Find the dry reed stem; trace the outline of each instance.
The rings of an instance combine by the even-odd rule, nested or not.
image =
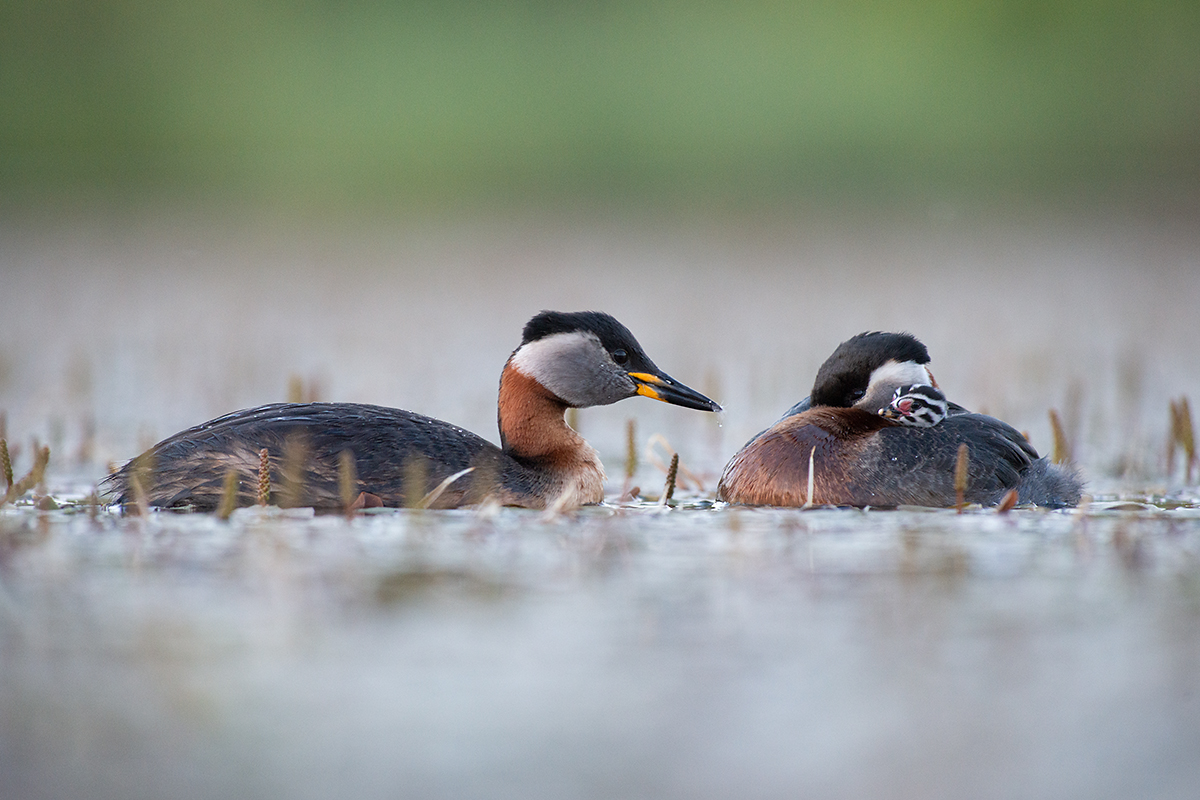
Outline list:
[[[135,474],[131,476],[129,485],[133,495],[134,503],[132,509],[135,515],[143,517],[148,517],[150,512],[149,502],[146,489],[139,475]]]
[[[815,479],[815,444],[810,451],[810,457],[808,466],[806,503],[801,507],[806,509],[814,507]]]
[[[548,504],[540,519],[544,522],[548,522],[556,520],[562,516],[567,510],[574,510],[576,506],[574,494],[569,490],[563,490],[555,499],[552,503]]]
[[[954,475],[954,483],[956,495],[956,507],[957,513],[961,514],[965,506],[965,494],[968,487],[969,455],[969,446],[965,443],[961,443],[958,449]]]
[[[358,495],[356,491],[357,481],[355,461],[353,453],[346,448],[339,453],[338,479],[339,491],[339,497],[345,514],[348,519],[355,517],[355,509],[353,505]]]
[[[13,485],[14,479],[11,461],[6,438],[0,438],[0,467],[3,471],[6,489]]]
[[[82,435],[76,457],[77,463],[81,465],[87,465],[92,462],[94,455],[94,447],[96,432],[96,426],[94,417],[88,415],[83,418],[81,425]]]
[[[304,386],[302,378],[298,374],[294,374],[289,375],[287,393],[287,402],[299,404],[304,402]]]
[[[148,495],[152,466],[152,455],[147,452],[135,458],[132,465],[129,485],[134,499],[134,513],[145,518],[149,515],[149,499]]]
[[[1190,484],[1192,480],[1192,467],[1197,462],[1194,426],[1187,397],[1183,396],[1177,401],[1172,400],[1169,404],[1171,425],[1167,443],[1167,475],[1173,474],[1176,448],[1182,448],[1184,463],[1184,482]]]
[[[689,470],[686,465],[681,464],[679,468],[679,475],[686,480],[680,482],[686,486],[689,484],[698,492],[704,492],[705,488],[704,484],[699,477]]]
[[[1056,464],[1068,463],[1072,461],[1072,455],[1070,445],[1059,416],[1055,409],[1049,409],[1049,417],[1053,435],[1053,447],[1052,462]]]
[[[287,437],[284,443],[284,454],[280,471],[281,485],[278,499],[280,507],[295,508],[306,505],[306,478],[309,460],[309,447],[307,438],[301,434],[295,434]]]
[[[1170,426],[1167,438],[1166,465],[1166,472],[1169,477],[1173,472],[1176,449],[1179,443],[1181,430],[1180,410],[1175,400],[1169,400],[1169,414]]]
[[[623,494],[627,491],[637,471],[638,465],[638,460],[636,444],[636,421],[631,418],[627,420],[626,431],[626,440],[627,448],[624,468],[625,472],[624,478],[625,482]]]
[[[461,478],[475,471],[475,467],[468,467],[449,476],[438,484],[439,485],[426,494],[414,507],[421,509],[428,509],[444,493],[447,488],[460,478]]]
[[[679,466],[679,457],[678,453],[674,453],[672,457],[666,478],[663,494],[660,500],[660,506],[665,506],[669,505],[676,487],[676,482]]]
[[[1187,396],[1182,396],[1178,403],[1179,433],[1180,443],[1184,450],[1185,462],[1185,482],[1191,484],[1191,479],[1192,468],[1197,459],[1195,445],[1195,435],[1189,402]]]
[[[257,505],[266,507],[269,503],[271,483],[269,450],[264,448],[259,451],[260,464],[259,464],[257,486]]]
[[[43,483],[45,470],[49,460],[49,447],[39,447],[35,440],[34,445],[35,456],[33,464],[29,472],[17,481],[10,481],[0,505],[18,499],[31,489]],[[11,466],[10,464],[7,477],[11,477]]]
[[[404,474],[402,488],[402,492],[404,500],[404,508],[420,508],[423,500],[427,494],[426,488],[428,480],[428,470],[425,458],[419,454],[413,454],[404,462]]]
[[[1015,489],[1011,489],[1006,492],[997,506],[996,510],[998,514],[1006,514],[1014,508],[1018,501],[1018,491]]]
[[[496,460],[480,452],[473,461],[472,466],[476,468],[472,474],[471,485],[466,496],[466,502],[482,504],[497,497],[500,493],[498,464]]]
[[[300,404],[317,402],[320,395],[318,379],[314,378],[306,380],[298,374],[294,373],[289,376],[286,398],[286,402]]]
[[[645,450],[646,458],[653,466],[666,473],[669,463],[659,458],[655,448],[660,446],[667,456],[673,455],[676,451],[662,434],[656,434],[649,437]],[[678,468],[677,482],[680,487],[686,489],[690,487],[700,492],[705,492],[704,483],[682,463]]]
[[[93,523],[97,523],[101,504],[100,496],[98,489],[94,487],[92,491],[85,500],[89,519]]]
[[[240,479],[236,470],[231,468],[225,474],[221,499],[216,514],[219,520],[228,520],[238,505],[238,494],[240,487]]]
[[[45,491],[45,472],[49,462],[50,456],[50,450],[49,446],[44,446],[37,451],[35,458],[34,467],[30,474],[34,481],[30,488],[37,487],[44,495]]]

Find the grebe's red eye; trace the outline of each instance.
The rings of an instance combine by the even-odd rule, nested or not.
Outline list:
[[[625,350],[621,349],[618,349],[613,351],[611,355],[615,363],[619,365],[624,365],[628,360],[628,356]]]

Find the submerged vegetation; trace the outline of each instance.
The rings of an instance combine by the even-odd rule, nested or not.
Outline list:
[[[50,458],[50,447],[40,445],[35,441],[32,448],[34,455],[32,464],[28,472],[19,479],[14,479],[14,474],[7,439],[0,437],[0,466],[3,470],[6,489],[5,494],[0,499],[0,507],[23,497],[29,492],[36,489],[39,496],[33,501],[41,506],[58,507],[46,490],[45,477]],[[47,498],[46,504],[40,501]]]

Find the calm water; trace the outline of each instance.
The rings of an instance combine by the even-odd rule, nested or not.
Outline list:
[[[619,493],[626,419],[636,419],[639,444],[661,433],[699,479],[679,509],[601,507],[557,520],[522,511],[371,514],[354,519],[241,511],[228,524],[200,515],[125,519],[106,511],[0,508],[0,797],[961,797],[1195,798],[1200,779],[1200,491],[1165,473],[1166,400],[1185,394],[1200,402],[1200,239],[1189,227],[1116,221],[966,225],[941,216],[920,223],[572,228],[499,223],[343,231],[89,222],[8,229],[0,240],[0,403],[22,472],[35,436],[54,450],[48,488],[63,503],[82,496],[106,468],[158,437],[237,407],[282,399],[293,375],[327,398],[402,406],[443,417],[494,438],[496,380],[526,318],[541,308],[602,308],[623,319],[662,368],[727,405],[721,419],[638,399],[580,413],[579,427],[601,451]],[[1082,511],[987,513],[744,510],[707,507],[717,472],[739,444],[805,393],[820,362],[842,338],[872,328],[912,330],[930,346],[939,383],[959,402],[1003,416],[1048,450],[1047,408],[1062,412],[1095,500]],[[643,455],[635,482],[656,494],[663,476]]]

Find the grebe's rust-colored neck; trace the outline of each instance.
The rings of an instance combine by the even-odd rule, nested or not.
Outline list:
[[[568,506],[599,502],[603,499],[605,474],[597,452],[575,431],[565,423],[566,404],[536,380],[510,365],[505,366],[501,377],[498,406],[498,423],[504,452],[545,473],[555,487],[551,493],[563,495]],[[552,496],[545,499],[551,503],[559,499]]]
[[[498,407],[498,421],[503,451],[519,458],[538,460],[576,449],[582,438],[565,423],[566,404],[538,382],[510,365],[506,365],[501,377]]]

